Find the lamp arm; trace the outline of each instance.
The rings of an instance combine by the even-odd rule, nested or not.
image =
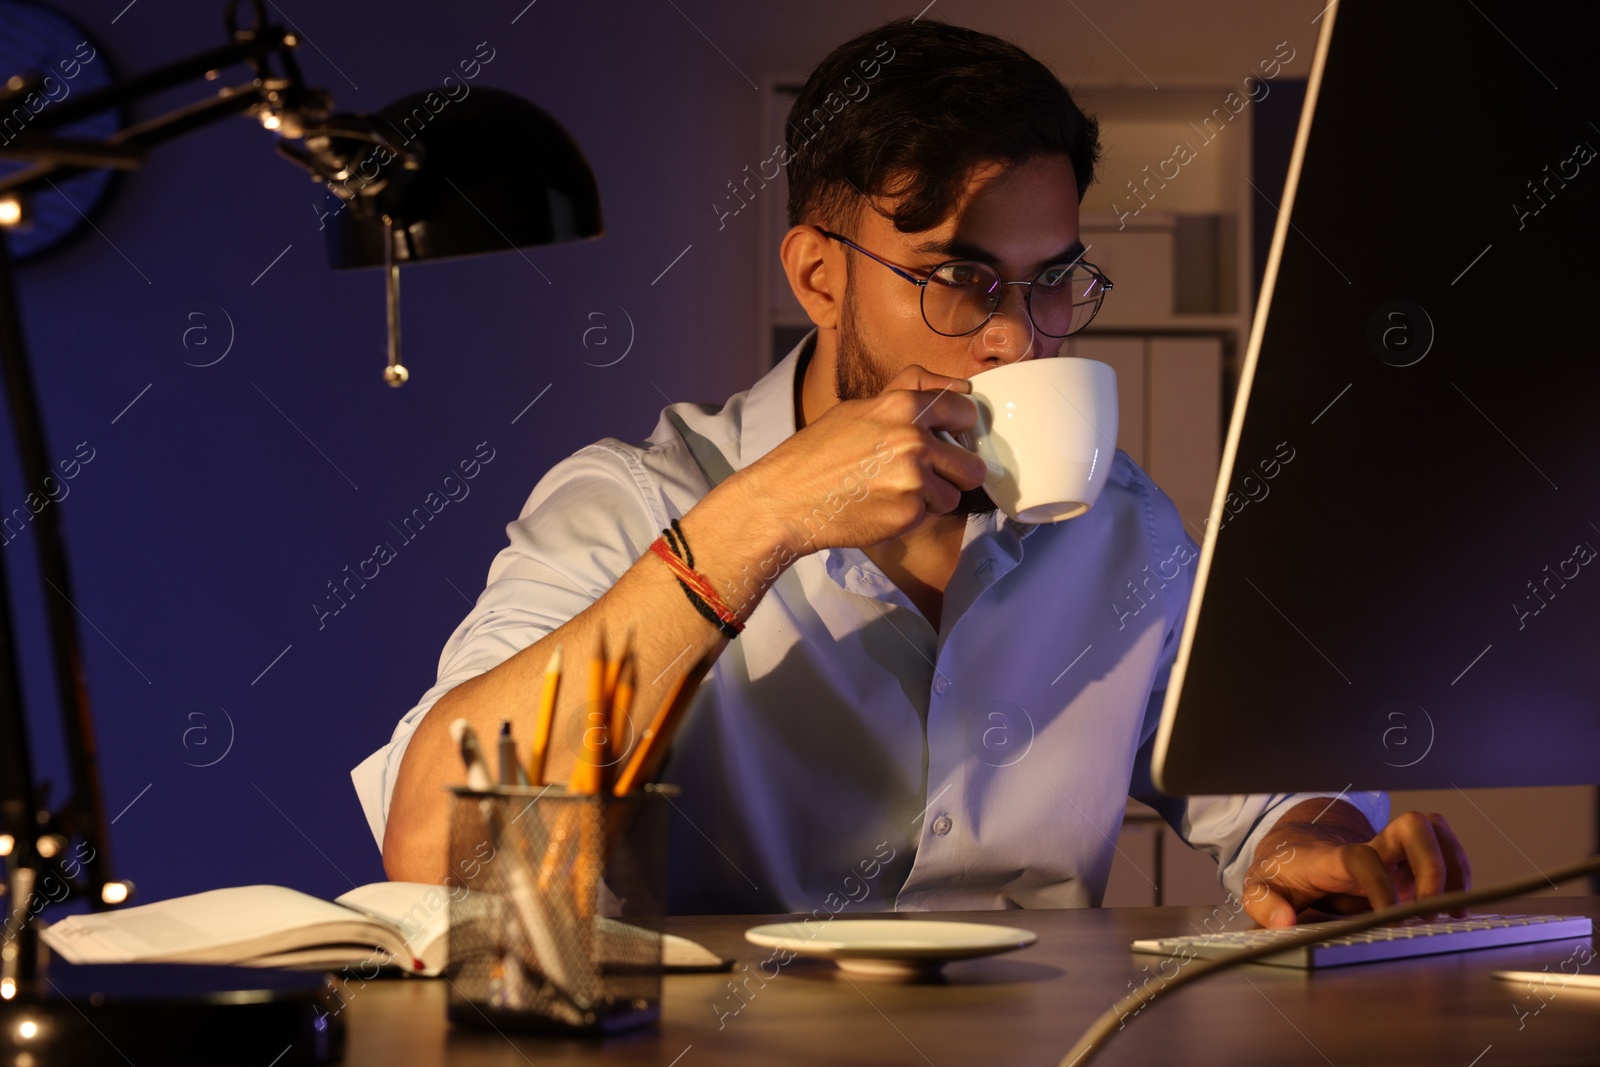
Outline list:
[[[303,127],[323,124],[332,101],[326,90],[306,87],[293,51],[299,40],[282,27],[265,23],[260,3],[252,1],[257,23],[239,29],[235,3],[228,8],[226,24],[233,41],[39,111],[25,132],[10,141],[5,156],[38,161],[0,180],[0,195],[26,193],[53,179],[62,179],[97,168],[94,157],[101,157],[100,165],[130,169],[143,161],[140,150],[257,106],[270,109],[277,118],[271,127],[290,127],[284,132],[296,136]],[[213,97],[121,130],[99,143],[50,136],[57,128],[195,80],[215,80],[222,69],[243,63],[253,68],[256,76],[252,83],[225,88]],[[39,79],[21,76],[12,88],[0,88],[0,109],[35,90]]]
[[[107,138],[104,144],[113,148],[131,148],[142,162],[145,149],[214,122],[243,112],[263,102],[263,89],[255,84],[222,89],[216,97],[191,104],[162,116],[123,129]],[[39,144],[30,132],[12,141],[14,151],[7,154],[44,159],[33,166],[18,170],[0,180],[0,196],[24,194],[51,181],[60,181],[97,168],[67,161],[51,148],[56,138],[39,139]]]
[[[196,80],[214,80],[219,70],[247,62],[263,73],[266,60],[274,55],[291,58],[286,67],[289,81],[300,84],[298,66],[292,62],[291,51],[299,42],[280,26],[266,25],[239,32],[239,37],[231,43],[208,50],[41,110],[30,121],[30,130],[48,131]],[[26,82],[15,90],[0,90],[0,107],[6,107],[14,97],[25,95],[30,89]]]

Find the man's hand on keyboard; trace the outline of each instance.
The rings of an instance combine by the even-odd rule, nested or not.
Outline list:
[[[1349,914],[1471,887],[1468,857],[1441,814],[1409,811],[1396,816],[1376,835],[1360,810],[1341,800],[1316,799],[1300,803],[1286,813],[1259,844],[1254,863],[1245,878],[1244,906],[1248,915],[1263,927],[1293,926],[1298,912],[1314,906],[1325,912]]]

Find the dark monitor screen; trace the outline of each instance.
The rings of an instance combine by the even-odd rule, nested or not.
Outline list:
[[[1600,783],[1600,137],[1594,38],[1556,3],[1342,1],[1324,13],[1321,40],[1231,423],[1179,657],[1168,690],[1153,769],[1159,786],[1172,794]]]

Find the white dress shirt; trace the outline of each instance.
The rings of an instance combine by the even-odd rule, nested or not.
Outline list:
[[[1128,795],[1155,806],[1189,844],[1217,858],[1221,884],[1237,896],[1258,842],[1288,806],[1325,793],[1168,798],[1150,786],[1150,754],[1199,555],[1171,500],[1119,449],[1101,497],[1087,514],[1052,525],[1019,524],[1001,513],[969,519],[937,629],[859,548],[827,549],[798,559],[781,575],[721,655],[686,716],[663,777],[681,788],[672,828],[669,909],[673,913],[808,912],[854,901],[864,910],[1098,906],[1103,896]],[[380,845],[396,775],[416,724],[441,695],[535,642],[589,606],[714,484],[754,462],[795,432],[795,381],[816,340],[814,330],[769,373],[721,407],[673,403],[643,446],[607,438],[561,461],[537,484],[489,570],[487,586],[441,652],[437,682],[401,720],[390,741],[351,772],[370,825]],[[1385,793],[1345,794],[1379,828],[1388,821]],[[836,511],[871,480],[857,480],[818,507]]]

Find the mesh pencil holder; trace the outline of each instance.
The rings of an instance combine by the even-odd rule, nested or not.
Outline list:
[[[660,1012],[662,939],[671,787],[650,785],[625,797],[570,794],[559,788],[504,787],[487,793],[453,786],[450,840],[450,922],[447,967],[449,1020],[462,1026],[594,1034],[614,1033],[655,1022]]]

